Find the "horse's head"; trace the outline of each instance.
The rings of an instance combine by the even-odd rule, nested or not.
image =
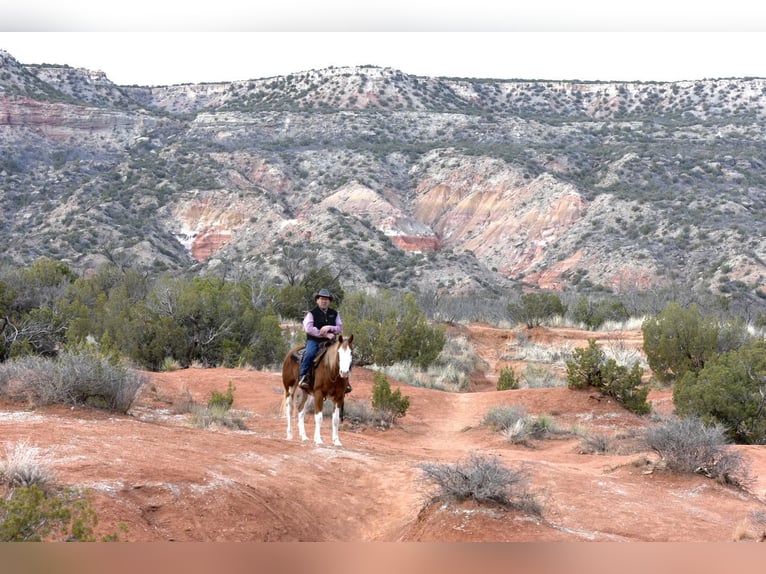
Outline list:
[[[353,334],[348,339],[344,339],[342,335],[339,335],[338,340],[338,350],[339,372],[339,376],[342,378],[348,378],[352,362],[353,340]]]

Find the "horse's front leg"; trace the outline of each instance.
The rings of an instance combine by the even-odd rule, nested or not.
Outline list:
[[[336,402],[332,417],[332,436],[333,444],[338,447],[342,446],[339,436],[340,415],[341,407]]]
[[[299,405],[298,416],[298,424],[299,434],[303,442],[309,440],[305,429],[305,415],[307,410],[310,403],[306,400],[307,396],[305,392],[301,390],[301,401]]]
[[[287,419],[287,423],[286,438],[291,441],[293,437],[292,420],[293,413],[292,410],[293,400],[292,393],[288,391],[285,398],[285,415]]]
[[[324,445],[323,441],[321,437],[321,426],[323,419],[323,410],[324,398],[317,398],[315,395],[314,403],[315,413],[314,418],[315,418],[314,441],[315,445]]]

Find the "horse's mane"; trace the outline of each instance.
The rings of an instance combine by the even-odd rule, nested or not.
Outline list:
[[[328,368],[331,373],[335,372],[338,368],[338,353],[334,352],[339,344],[340,343],[336,341],[331,345],[327,349],[325,355]]]

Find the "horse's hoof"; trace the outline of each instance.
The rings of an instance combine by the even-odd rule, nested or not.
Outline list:
[[[342,443],[338,440],[337,440],[335,441],[334,442],[334,446],[338,447],[342,447]]]

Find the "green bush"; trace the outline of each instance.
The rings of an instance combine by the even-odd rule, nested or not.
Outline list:
[[[573,389],[581,389],[589,387],[595,387],[603,394],[611,397],[627,409],[637,414],[648,414],[651,410],[651,405],[647,400],[649,388],[642,384],[642,370],[636,360],[630,370],[625,365],[620,365],[612,358],[607,360],[603,351],[598,347],[595,339],[588,339],[588,348],[579,348],[574,350],[572,354],[572,360],[566,362],[568,386]]]
[[[341,313],[344,324],[344,332],[353,333],[355,338],[355,363],[359,365],[374,364],[380,366],[386,366],[401,362],[409,362],[422,369],[427,369],[437,358],[446,344],[445,328],[440,325],[431,325],[418,305],[413,295],[396,293],[392,291],[384,291],[377,295],[370,295],[363,293],[357,293],[346,296]]]
[[[589,329],[594,330],[600,327],[607,321],[624,321],[629,318],[629,314],[622,303],[618,301],[608,301],[604,300],[596,302],[592,302],[583,296],[579,299],[574,307],[570,311],[571,317],[575,322],[584,324]]]
[[[525,323],[528,328],[539,326],[557,316],[562,316],[566,314],[567,308],[556,294],[550,293],[526,293],[521,295],[519,304],[511,303],[506,307],[512,319],[516,321]]]
[[[717,355],[718,339],[718,326],[715,318],[702,316],[697,306],[693,304],[686,308],[681,307],[678,303],[670,302],[656,318],[647,318],[642,325],[643,345],[650,369],[659,380],[668,381],[682,378],[687,371],[696,373],[703,369],[706,363]]]
[[[377,411],[383,414],[386,419],[392,424],[394,423],[396,418],[405,416],[410,404],[410,399],[406,396],[402,396],[400,389],[392,392],[390,386],[388,379],[383,373],[375,372],[372,393],[372,408]]]
[[[497,391],[517,389],[519,388],[519,381],[517,378],[513,369],[509,367],[506,367],[501,369],[496,387]]]
[[[601,380],[601,367],[605,357],[604,352],[598,347],[595,339],[588,339],[588,347],[574,349],[572,353],[572,360],[566,362],[567,378],[569,388],[576,389],[581,389],[591,387],[599,387]]]
[[[731,441],[742,444],[766,444],[766,341],[755,341],[741,348],[724,353],[716,360],[709,362],[698,373],[688,372],[674,385],[673,400],[678,415],[686,417],[698,417],[709,424],[720,424]]]
[[[93,532],[98,520],[87,496],[83,492],[72,489],[65,489],[58,492],[49,492],[37,485],[12,489],[8,497],[0,499],[0,541],[5,542],[34,541],[94,541]]]
[[[227,391],[223,393],[213,390],[207,404],[209,409],[219,408],[225,411],[229,410],[233,404],[234,399],[233,394],[235,388],[233,385],[232,381],[229,381]]]

